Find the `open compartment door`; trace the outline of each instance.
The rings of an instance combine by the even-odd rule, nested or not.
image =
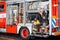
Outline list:
[[[7,17],[6,22],[6,32],[8,33],[12,33],[16,34],[17,32],[17,22],[18,10],[18,5],[16,4],[11,4],[7,6],[7,12],[6,17],[7,15],[6,19]]]

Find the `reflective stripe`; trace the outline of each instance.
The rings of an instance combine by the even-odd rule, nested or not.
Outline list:
[[[58,6],[58,4],[54,4],[54,6]]]
[[[52,28],[55,28],[56,26],[56,19],[54,17],[52,20]]]
[[[6,13],[2,14],[0,14],[0,18],[6,18]]]

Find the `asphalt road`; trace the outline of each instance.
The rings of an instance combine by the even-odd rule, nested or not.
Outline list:
[[[0,40],[21,40],[19,36],[20,35],[8,34],[4,33],[0,33]],[[60,40],[60,36],[56,37],[54,37],[44,38],[36,37],[32,39],[28,39],[31,40]]]

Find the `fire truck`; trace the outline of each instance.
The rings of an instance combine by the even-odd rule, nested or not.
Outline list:
[[[42,37],[55,36],[59,36],[60,34],[60,29],[59,24],[60,26],[59,22],[60,24],[59,20],[60,18],[59,14],[59,9],[58,11],[59,7],[58,1],[60,0],[51,0],[42,2],[38,0],[32,0],[28,1],[24,0],[19,0],[15,1],[11,0],[13,1],[0,1],[0,32],[6,33],[19,34],[22,39],[27,39],[31,37],[31,36]],[[49,15],[48,20],[49,18],[49,22],[48,26],[44,25],[44,27],[42,26],[41,28],[37,28],[37,31],[34,31],[33,28],[37,25],[34,25],[34,21],[36,20],[34,20],[37,15],[36,11],[37,13],[38,11],[38,6],[41,5],[39,6],[43,5],[47,5],[46,6],[49,4],[50,5],[49,8]],[[41,29],[41,31],[38,31],[38,29]],[[47,9],[46,8],[46,10],[47,10]],[[43,22],[43,24],[44,24],[44,23]]]

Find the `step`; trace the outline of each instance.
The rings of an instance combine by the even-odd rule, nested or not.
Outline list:
[[[34,32],[33,30],[33,34],[41,34],[41,32]],[[48,35],[50,34],[45,32],[44,35]]]
[[[45,38],[49,36],[50,35],[41,35],[33,34],[30,36],[40,37],[44,37]]]

